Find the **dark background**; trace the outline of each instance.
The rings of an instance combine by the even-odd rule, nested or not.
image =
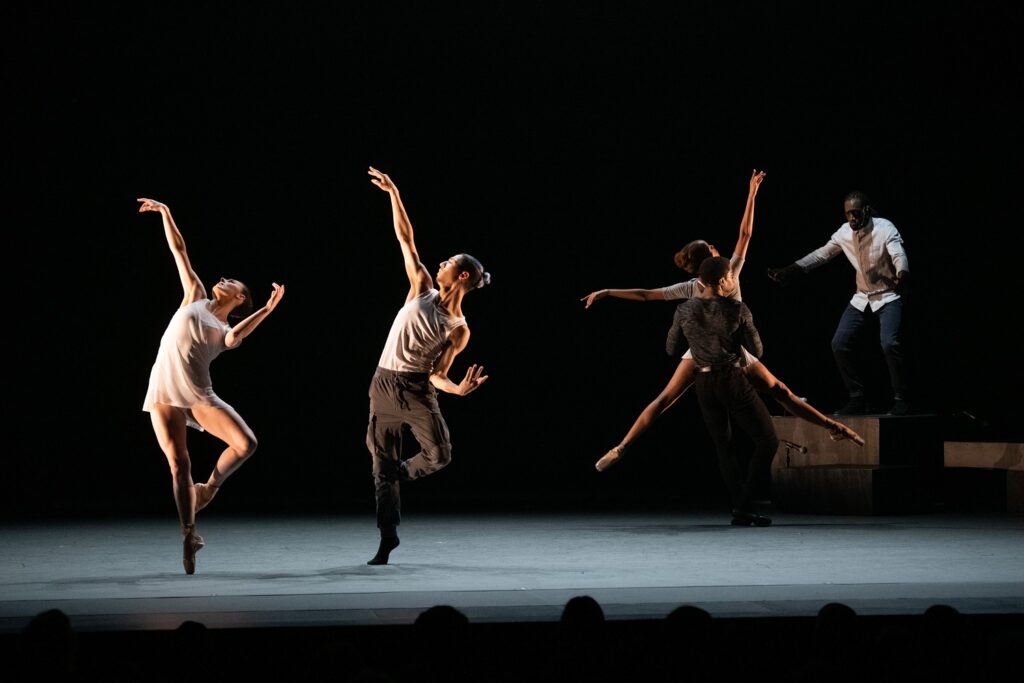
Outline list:
[[[481,362],[492,379],[470,398],[440,397],[455,445],[451,467],[405,489],[405,511],[679,506],[725,499],[692,391],[642,439],[624,463],[601,476],[591,467],[665,384],[675,364],[662,349],[674,304],[606,300],[585,312],[579,297],[601,287],[658,287],[684,279],[671,254],[690,239],[707,238],[728,253],[734,243],[751,168],[766,169],[742,291],[765,340],[765,363],[799,394],[827,412],[846,398],[828,344],[855,280],[842,256],[793,287],[779,288],[764,275],[822,245],[842,222],[842,197],[863,189],[903,236],[915,280],[906,305],[918,410],[941,415],[945,438],[1020,440],[1019,266],[1021,11],[1009,3],[712,3],[657,10],[591,2],[570,11],[538,3],[302,6],[286,3],[96,7],[16,1],[3,7],[4,222],[7,287],[3,514],[7,517],[174,514],[167,469],[141,405],[160,337],[182,294],[157,215],[138,215],[136,197],[155,197],[172,207],[195,268],[208,287],[221,275],[243,279],[262,300],[273,281],[287,284],[285,301],[250,339],[213,365],[216,392],[242,413],[261,441],[257,455],[234,476],[214,507],[227,511],[360,511],[372,518],[370,459],[364,444],[368,382],[407,286],[386,196],[368,182],[368,164],[388,172],[400,188],[428,267],[462,250],[478,256],[495,282],[464,301],[474,337],[452,371]],[[209,435],[188,433],[197,479],[204,479],[221,446]],[[883,403],[887,375],[875,352]]]

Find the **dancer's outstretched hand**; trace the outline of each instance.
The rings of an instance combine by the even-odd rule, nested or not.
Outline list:
[[[801,268],[796,263],[792,263],[788,265],[780,268],[770,268],[766,271],[770,279],[784,286],[788,284],[799,274],[803,272]]]
[[[272,283],[273,290],[265,307],[268,313],[273,311],[285,294],[285,287],[276,283]]]
[[[368,174],[372,177],[371,182],[381,189],[390,193],[397,191],[397,188],[393,182],[387,174],[383,173],[371,166],[368,171]]]
[[[580,299],[580,300],[585,302],[585,309],[590,307],[594,302],[607,296],[608,290],[599,290],[591,293]]]
[[[464,396],[475,390],[488,379],[488,375],[483,375],[483,366],[471,365],[467,370],[466,375],[459,385],[459,395]]]
[[[756,194],[759,187],[766,175],[764,171],[758,171],[754,168],[749,183],[749,194]]]
[[[169,208],[164,204],[156,200],[145,198],[139,198],[137,199],[141,204],[139,208],[139,212],[161,212],[166,210]]]

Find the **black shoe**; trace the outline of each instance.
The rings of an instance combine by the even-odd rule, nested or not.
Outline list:
[[[833,412],[834,415],[863,415],[869,412],[865,397],[861,396],[854,396],[849,398],[848,402],[842,407]]]
[[[732,516],[731,525],[738,526],[749,526],[766,527],[772,524],[772,519],[766,516],[751,512],[740,512],[734,511]]]
[[[887,414],[893,416],[902,416],[910,414],[910,407],[906,400],[900,398],[896,398],[891,408]]]

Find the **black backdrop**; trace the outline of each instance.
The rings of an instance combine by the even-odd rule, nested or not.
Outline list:
[[[201,278],[239,277],[263,297],[274,280],[289,290],[278,311],[242,346],[214,363],[215,388],[248,419],[261,448],[218,499],[218,508],[237,511],[373,510],[365,434],[368,382],[406,285],[386,198],[365,176],[368,164],[388,172],[400,187],[428,265],[463,250],[481,258],[495,282],[464,302],[474,337],[453,371],[482,362],[492,380],[469,398],[440,397],[454,438],[453,465],[407,490],[406,509],[529,510],[551,507],[678,505],[721,498],[722,490],[692,393],[638,444],[631,460],[600,476],[591,467],[667,380],[674,365],[661,348],[673,305],[608,300],[585,312],[579,298],[596,287],[659,287],[682,279],[670,255],[690,238],[707,238],[727,251],[735,238],[751,168],[766,168],[743,286],[766,345],[765,362],[799,394],[830,410],[845,398],[828,343],[853,286],[852,268],[840,258],[794,287],[780,289],[763,274],[820,246],[842,221],[842,195],[862,188],[903,233],[914,277],[908,308],[918,408],[942,415],[948,438],[1020,439],[1018,385],[1022,374],[1015,334],[1020,170],[1021,13],[1010,4],[861,2],[819,7],[804,3],[687,3],[657,12],[598,2],[563,11],[538,3],[302,7],[293,2],[109,8],[36,2],[4,5],[4,225],[7,244],[4,516],[173,513],[166,468],[140,404],[160,336],[181,292],[156,215],[137,215],[135,197],[155,197],[171,205]],[[211,436],[189,432],[197,476],[204,477],[219,449]]]

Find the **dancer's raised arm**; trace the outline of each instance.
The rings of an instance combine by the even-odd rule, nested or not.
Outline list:
[[[186,306],[198,300],[206,298],[207,294],[204,286],[192,267],[187,254],[184,240],[174,221],[168,206],[158,201],[140,197],[137,201],[142,202],[138,212],[157,212],[161,215],[167,241],[176,263],[184,294],[180,307]]]
[[[765,176],[765,172],[754,169],[749,181],[748,195],[740,226],[738,239],[733,254],[733,268],[737,259],[745,260],[752,234],[754,219],[755,202],[758,189]]]
[[[259,309],[234,326],[225,337],[225,347],[234,348],[238,346],[244,338],[248,336],[276,307],[285,293],[285,287],[276,283],[272,283],[273,290],[265,306]]]
[[[407,274],[410,284],[410,290],[407,296],[407,302],[433,287],[433,281],[428,271],[421,261],[414,241],[412,225],[400,197],[398,189],[388,175],[370,166],[368,173],[372,178],[371,182],[383,190],[389,193],[392,207],[395,232],[401,246]]]

